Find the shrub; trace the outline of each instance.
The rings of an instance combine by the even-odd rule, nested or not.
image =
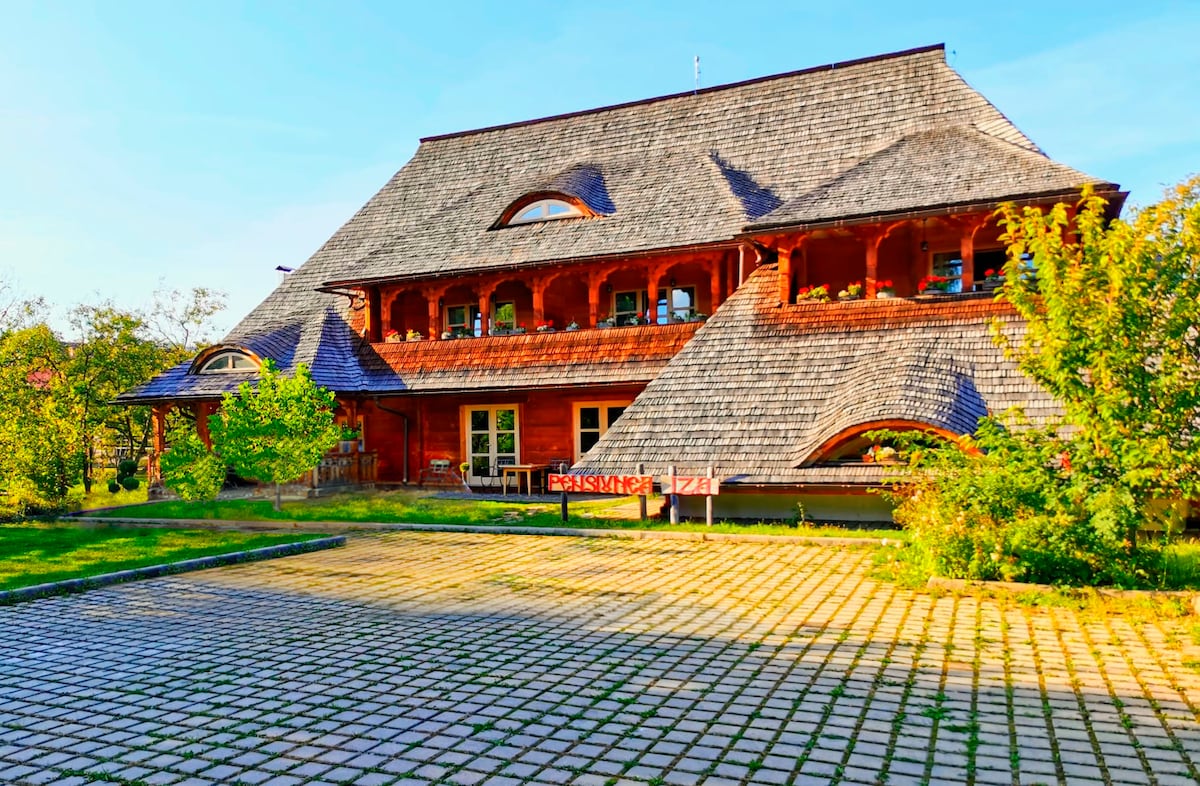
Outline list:
[[[121,478],[120,484],[126,491],[134,491],[140,486],[140,482],[136,477],[130,476]]]
[[[117,478],[119,479],[133,476],[137,473],[138,463],[136,460],[123,460],[118,463],[117,472]]]
[[[975,580],[1007,580],[1066,585],[1152,586],[1162,567],[1162,550],[1156,542],[1129,542],[1127,521],[1137,511],[1131,500],[1075,468],[1072,458],[1085,451],[1081,445],[1049,428],[1035,428],[1016,414],[1003,421],[995,418],[982,419],[975,439],[964,438],[959,444],[932,445],[905,434],[880,434],[901,444],[910,469],[897,482],[889,496],[896,505],[895,520],[910,531],[912,545],[907,559],[927,574]]]
[[[115,480],[109,480],[107,484],[107,488],[110,493],[116,494],[120,491],[122,487],[120,483]]]

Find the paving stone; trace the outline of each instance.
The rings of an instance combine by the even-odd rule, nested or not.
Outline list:
[[[248,786],[323,786],[344,782],[374,786],[437,782],[499,786],[660,782],[676,786],[830,782],[841,772],[843,784],[921,783],[930,760],[930,782],[960,784],[968,779],[966,719],[977,713],[976,784],[1012,784],[1014,743],[1020,783],[1052,782],[1097,783],[1097,747],[1114,783],[1190,784],[1200,745],[1192,710],[1200,695],[1200,675],[1181,665],[1190,655],[1165,640],[1191,641],[1184,623],[1161,618],[1135,632],[1118,616],[1099,624],[1062,609],[1046,610],[967,596],[938,598],[864,580],[872,559],[869,550],[834,550],[797,544],[562,539],[430,533],[355,535],[344,549],[288,558],[286,573],[270,562],[135,583],[90,593],[0,608],[0,783],[82,783],[76,771],[165,786],[242,782]]]

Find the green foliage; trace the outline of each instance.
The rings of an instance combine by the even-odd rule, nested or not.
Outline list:
[[[137,472],[138,464],[137,460],[126,459],[118,463],[116,478],[120,479],[134,476]]]
[[[1008,579],[1057,584],[1111,584],[1127,587],[1167,586],[1182,574],[1168,559],[1167,534],[1157,540],[1138,531],[1150,524],[1170,533],[1169,502],[1200,497],[1200,180],[1180,185],[1166,200],[1136,213],[1130,221],[1108,220],[1104,201],[1086,191],[1074,217],[1063,204],[1048,211],[1008,206],[1000,210],[1010,251],[1001,297],[1011,302],[1025,327],[1008,334],[1000,321],[995,326],[996,339],[1022,371],[1062,403],[1062,421],[1035,426],[1017,417],[983,419],[970,450],[951,445],[907,451],[913,470],[893,492],[897,520],[913,533],[910,560],[926,572],[969,579]]]
[[[291,377],[279,374],[271,362],[266,361],[255,386],[244,381],[236,394],[225,394],[219,412],[209,420],[215,449],[240,476],[276,484],[275,507],[280,508],[280,485],[297,479],[317,465],[321,458],[339,442],[343,435],[334,417],[335,398],[333,393],[316,385],[306,367],[301,363]]]
[[[1001,211],[1010,253],[1002,295],[1028,324],[1023,334],[1009,335],[997,330],[998,339],[1024,372],[1062,402],[1072,432],[1071,460],[1077,471],[1099,483],[1093,514],[1103,518],[1106,526],[1124,529],[1130,542],[1138,525],[1155,514],[1155,500],[1200,498],[1200,176],[1173,189],[1162,202],[1136,212],[1129,221],[1107,220],[1104,200],[1085,192],[1072,225],[1067,207],[1061,204],[1048,212],[1010,206]],[[1021,258],[1030,256],[1035,277]]]
[[[13,515],[30,515],[61,510],[70,503],[70,492],[80,473],[80,434],[69,383],[62,372],[69,362],[67,349],[45,324],[10,332],[0,337],[0,493],[4,507]]]
[[[117,494],[121,489],[121,485],[116,479],[108,481],[107,486],[108,491],[113,494]]]
[[[1051,428],[1037,428],[1014,413],[1005,418],[983,418],[973,441],[913,448],[906,434],[893,435],[909,463],[909,470],[889,496],[896,505],[895,518],[910,533],[912,545],[904,555],[909,568],[924,574],[976,580],[1002,580],[1071,585],[1098,584],[1137,587],[1154,585],[1161,577],[1161,550],[1150,543],[1134,550],[1122,525],[1113,519],[1113,509],[1125,505],[1092,477],[1078,470],[1070,459],[1071,441]]]
[[[133,491],[140,487],[140,483],[139,479],[133,476],[128,476],[123,478],[119,481],[120,485],[127,491]]]
[[[226,475],[226,467],[224,461],[205,445],[192,428],[185,426],[172,431],[168,441],[170,447],[160,456],[160,466],[164,485],[184,500],[190,502],[207,502],[215,499],[222,488]]]

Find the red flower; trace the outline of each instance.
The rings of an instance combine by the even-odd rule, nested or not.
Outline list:
[[[522,322],[523,323],[519,323],[519,327],[522,328],[526,328],[526,323]]]
[[[893,288],[893,284],[892,280],[885,280],[879,283],[882,288]]]
[[[996,274],[994,269],[988,269],[986,270],[985,271],[985,277],[992,277]]]

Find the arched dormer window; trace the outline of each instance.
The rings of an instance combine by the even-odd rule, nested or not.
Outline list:
[[[197,371],[201,374],[257,371],[260,367],[259,362],[245,353],[234,350],[218,352],[203,363]]]
[[[577,217],[581,217],[585,214],[579,207],[564,200],[553,198],[549,198],[536,201],[517,210],[507,223],[511,225]]]

